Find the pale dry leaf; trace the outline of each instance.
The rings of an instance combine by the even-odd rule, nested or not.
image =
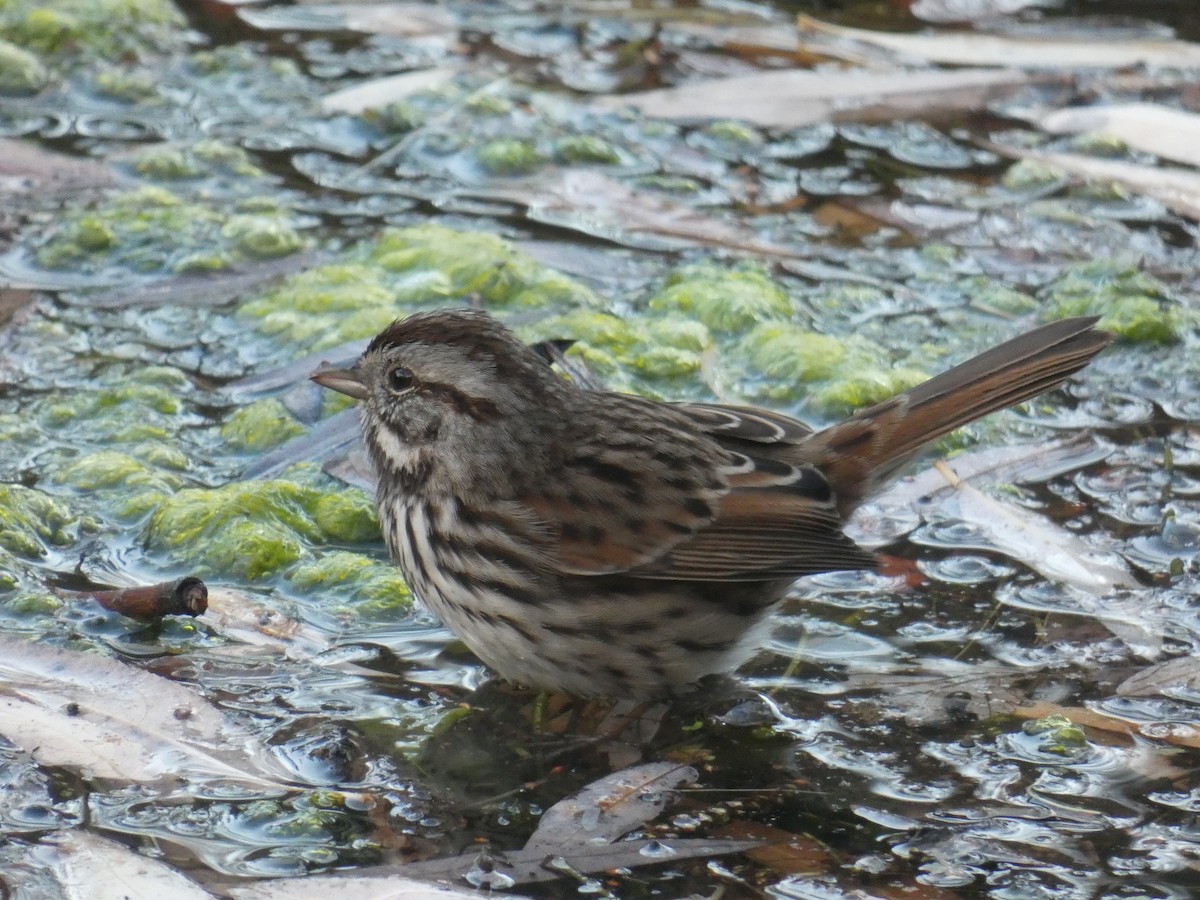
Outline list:
[[[1125,567],[1111,554],[1100,555],[1076,535],[1029,511],[989,496],[958,478],[946,464],[934,465],[954,490],[941,505],[940,514],[969,523],[982,537],[987,546],[1023,563],[1049,580],[1062,582],[1095,595],[1105,594],[1119,588],[1137,587],[1136,582]]]
[[[209,604],[204,624],[220,635],[246,644],[276,648],[290,658],[307,659],[329,649],[331,642],[322,632],[271,607],[243,591],[228,587],[216,587],[209,590]]]
[[[1048,112],[1037,118],[1036,123],[1044,130],[1053,134],[1090,133],[1118,139],[1130,147],[1173,161],[1200,167],[1200,115],[1182,110],[1149,103],[1130,103],[1065,108]]]
[[[1182,656],[1146,667],[1123,681],[1116,687],[1116,694],[1120,696],[1143,696],[1162,695],[1169,690],[1179,690],[1194,691],[1200,689],[1200,658],[1192,656]]]
[[[803,261],[807,255],[801,247],[781,244],[764,238],[751,228],[733,220],[718,218],[652,190],[637,189],[600,172],[573,169],[561,171],[551,180],[530,184],[472,190],[468,196],[527,205],[529,219],[637,248],[663,250],[697,246],[719,247],[743,253]]]
[[[717,24],[698,22],[675,22],[666,27],[666,33],[679,33],[688,37],[703,40],[726,49],[745,53],[778,54],[790,55],[796,53],[801,47],[795,27],[778,23],[768,24]]]
[[[1062,0],[916,0],[909,9],[912,15],[926,22],[941,23],[972,23],[983,20],[1008,16],[1026,9],[1053,7],[1061,5]]]
[[[40,765],[71,767],[95,778],[160,783],[166,786],[214,779],[274,793],[293,789],[284,781],[291,778],[257,737],[198,694],[181,685],[104,656],[72,652],[9,637],[0,637],[0,733],[31,755]]]
[[[1175,212],[1195,220],[1200,220],[1200,172],[1176,167],[1142,165],[1134,163],[1066,153],[1050,153],[996,145],[987,146],[1005,155],[1042,163],[1084,180],[1116,183],[1135,193],[1156,199]]]
[[[840,72],[797,70],[774,71],[685,84],[678,87],[598,98],[596,105],[606,109],[633,107],[646,115],[665,119],[696,121],[733,118],[769,127],[792,128],[828,121],[891,121],[897,118],[943,117],[954,111],[977,110],[1031,81],[1029,74],[1017,70],[967,68],[950,71],[850,71]]]
[[[266,30],[307,31],[325,32],[338,29],[403,38],[418,41],[435,41],[444,45],[456,40],[459,26],[456,18],[444,5],[406,2],[380,3],[327,3],[264,7],[243,7],[237,12],[240,18],[253,27]]]
[[[321,101],[321,108],[327,112],[338,112],[357,115],[369,109],[378,109],[405,99],[417,93],[444,86],[464,70],[454,65],[419,70],[373,79],[326,95]]]
[[[566,866],[547,866],[548,856],[545,850],[523,850],[494,855],[491,860],[494,870],[505,874],[517,884],[537,883],[556,879],[566,875],[566,867],[584,873],[607,872],[617,868],[630,868],[676,862],[699,857],[718,856],[741,852],[760,846],[760,842],[752,840],[688,839],[661,839],[622,840],[612,844],[602,843],[575,848],[568,857],[560,857]],[[441,880],[458,880],[477,867],[480,854],[476,851],[449,858],[428,860],[380,870],[404,875]]]
[[[228,889],[225,893],[234,900],[306,900],[331,894],[341,900],[478,900],[489,895],[470,889],[407,878],[399,874],[373,876],[367,875],[335,875],[273,879]],[[522,896],[505,891],[490,896],[502,897],[506,900],[528,900]]]
[[[47,842],[54,848],[52,869],[61,889],[64,900],[213,900],[214,896],[166,864],[136,852],[123,845],[77,828],[53,835]]]
[[[1111,454],[1112,448],[1090,435],[1082,434],[1068,440],[991,448],[968,452],[955,457],[950,465],[960,481],[969,481],[977,487],[1008,483],[1039,483],[1101,461]],[[915,529],[922,521],[922,512],[936,512],[941,501],[955,489],[936,468],[931,466],[913,476],[896,481],[883,493],[873,498],[855,512],[846,527],[846,533],[859,544],[869,548],[881,547],[896,540]]]
[[[1024,69],[1126,68],[1136,66],[1187,68],[1200,67],[1200,44],[1152,38],[1100,40],[1093,34],[1073,38],[1033,36],[1023,37],[966,32],[890,33],[834,25],[801,14],[797,19],[802,38],[805,32],[871,45],[911,59],[952,65],[973,66],[991,66]]]
[[[669,762],[652,762],[638,765],[604,776],[546,810],[524,849],[571,857],[575,850],[597,842],[611,843],[656,817],[664,810],[680,786],[694,784],[699,775],[693,767]]]

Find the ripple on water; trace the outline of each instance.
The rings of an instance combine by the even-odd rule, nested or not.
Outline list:
[[[938,559],[917,561],[917,569],[932,580],[955,585],[980,585],[1012,576],[1016,570],[986,557],[974,554],[956,554]]]

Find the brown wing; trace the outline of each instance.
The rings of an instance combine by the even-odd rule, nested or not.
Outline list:
[[[642,577],[689,579],[711,581],[752,581],[788,578],[835,570],[873,568],[877,560],[842,533],[842,521],[825,477],[814,467],[787,463],[764,455],[734,452],[738,471],[729,472],[730,492],[720,499],[716,521],[687,541],[681,542],[656,564],[635,572]]]
[[[676,546],[711,526],[718,516],[718,501],[730,490],[727,476],[721,471],[728,454],[717,444],[668,407],[628,395],[603,394],[604,403],[597,403],[594,395],[573,422],[574,434],[564,444],[564,477],[526,492],[517,499],[544,522],[556,539],[552,553],[554,566],[562,573],[592,575],[623,573],[658,562]]]
[[[558,534],[554,566],[566,574],[627,574],[643,578],[707,581],[748,581],[773,580],[832,570],[874,567],[875,558],[844,536],[827,480],[813,467],[784,462],[773,456],[770,444],[799,442],[809,433],[806,426],[786,416],[734,407],[698,405],[656,408],[657,417],[645,417],[648,401],[613,395],[603,414],[580,435],[563,464],[571,474],[569,490],[544,488],[521,499]]]
[[[719,439],[737,439],[763,443],[798,443],[815,432],[807,424],[782,414],[763,409],[735,405],[696,403],[673,404],[674,408],[685,415],[704,431]]]

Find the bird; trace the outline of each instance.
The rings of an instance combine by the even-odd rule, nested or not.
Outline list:
[[[1015,337],[916,386],[818,431],[778,411],[718,403],[662,401],[586,387],[564,378],[491,314],[471,308],[412,313],[379,332],[351,368],[321,368],[311,380],[359,401],[361,435],[377,477],[376,505],[386,547],[415,594],[497,675],[525,686],[583,697],[646,698],[669,696],[709,674],[733,670],[756,650],[764,622],[799,577],[818,573],[875,568],[877,559],[842,532],[847,518],[861,503],[901,473],[930,442],[978,418],[1049,391],[1086,366],[1114,339],[1089,316],[1055,321]]]

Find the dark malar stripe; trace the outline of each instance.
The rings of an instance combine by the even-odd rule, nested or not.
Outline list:
[[[500,409],[489,399],[470,395],[462,391],[453,385],[433,382],[421,382],[420,387],[424,391],[449,402],[454,407],[456,411],[480,422],[489,422],[497,420],[501,416]]]

